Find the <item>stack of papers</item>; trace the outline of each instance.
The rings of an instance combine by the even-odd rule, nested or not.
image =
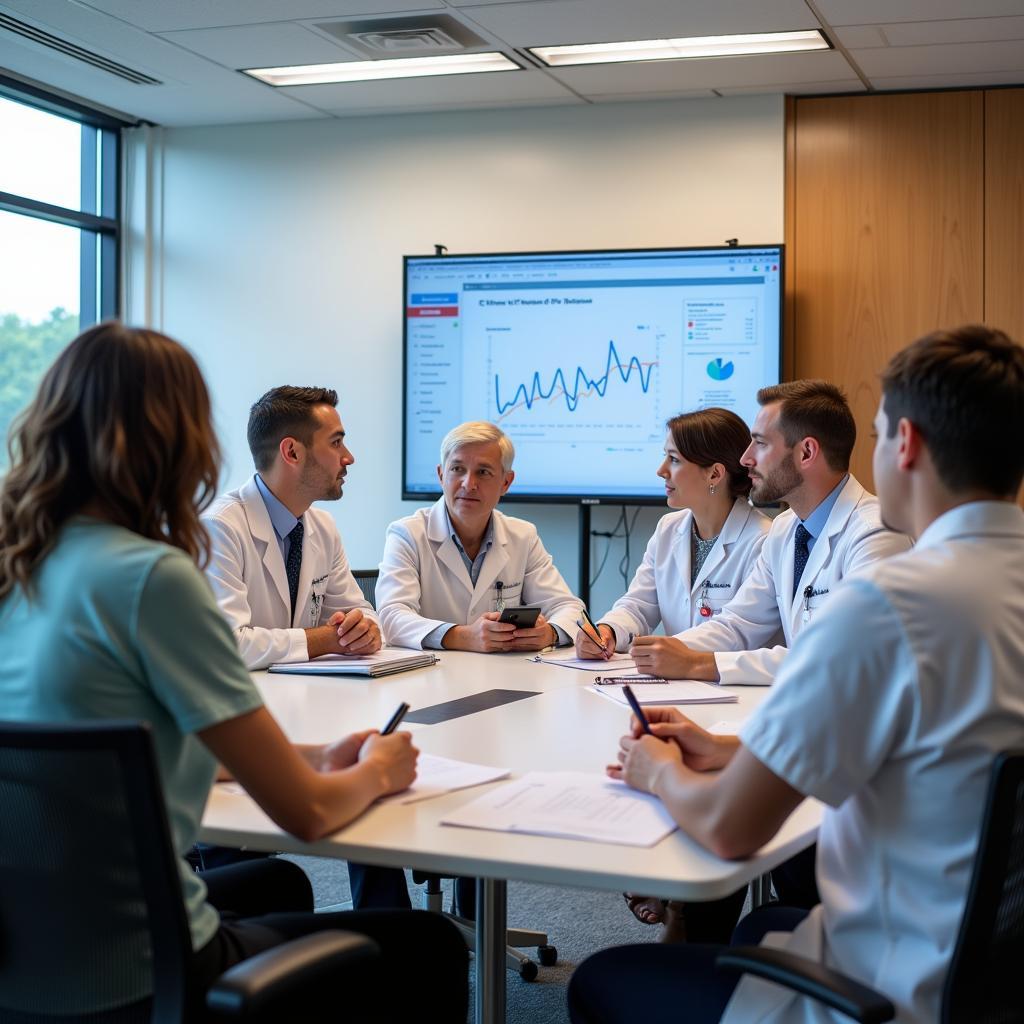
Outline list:
[[[717,686],[695,680],[677,680],[660,683],[640,682],[631,684],[630,688],[641,706],[650,705],[719,704],[736,703],[738,699],[736,695]],[[602,685],[594,684],[591,690],[628,708],[629,706],[621,685]]]
[[[678,827],[657,798],[629,788],[624,783],[587,773],[567,772],[531,772],[520,779],[497,787],[442,819],[443,825],[595,841],[642,847],[653,846]]]
[[[275,673],[327,675],[360,675],[377,677],[436,664],[438,658],[430,652],[413,651],[406,649],[388,648],[363,657],[353,657],[341,655],[325,655],[310,661],[271,664],[269,671]]]

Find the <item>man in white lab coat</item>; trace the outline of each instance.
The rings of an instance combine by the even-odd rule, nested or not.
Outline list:
[[[388,526],[376,593],[378,612],[389,645],[487,652],[530,651],[572,643],[583,604],[570,591],[531,523],[502,514],[495,507],[514,481],[512,441],[498,427],[486,422],[467,422],[451,430],[442,443],[438,476],[444,495],[434,504]],[[502,609],[519,605],[541,606],[541,614],[533,627],[524,628],[499,621]]]
[[[998,752],[1024,745],[1024,694],[1019,681],[1024,652],[1024,514],[1015,502],[1024,474],[1024,351],[997,330],[978,326],[931,334],[896,355],[883,374],[874,468],[884,522],[917,538],[914,550],[876,564],[839,586],[828,611],[801,634],[772,691],[737,738],[711,736],[671,708],[653,710],[653,736],[643,738],[639,728],[622,739],[615,776],[657,795],[687,834],[722,857],[746,858],[769,840],[806,795],[827,804],[819,836],[818,880],[823,903],[809,913],[774,906],[755,911],[737,928],[736,943],[764,940],[837,969],[888,996],[903,1024],[931,1024],[939,1019],[943,984],[962,917],[992,763]],[[636,1020],[639,993],[645,1024],[677,1021],[683,1005],[689,1022],[816,1024],[844,1019],[778,985],[714,971],[715,947],[647,947],[609,949],[583,964],[569,989],[573,1024]]]
[[[367,655],[381,648],[378,618],[353,577],[335,523],[327,511],[310,507],[314,501],[340,499],[347,470],[355,460],[344,442],[345,432],[336,409],[337,397],[335,390],[284,386],[270,390],[251,408],[247,435],[257,472],[240,488],[220,496],[202,518],[213,545],[206,573],[219,605],[234,630],[242,658],[250,669],[262,669],[273,663],[303,661],[325,654]]]
[[[533,651],[572,643],[583,604],[573,596],[530,522],[504,515],[495,508],[513,482],[514,446],[506,434],[490,422],[466,422],[452,429],[442,442],[437,473],[444,494],[436,503],[388,526],[376,593],[378,611],[387,643],[398,646],[485,652]],[[534,626],[526,628],[499,621],[504,606],[539,605],[542,611]],[[475,881],[470,878],[455,879],[456,909],[465,919],[475,916]],[[379,869],[372,874],[375,881],[398,872]]]
[[[639,636],[631,649],[640,670],[672,678],[692,678],[731,684],[770,685],[797,635],[818,615],[841,580],[876,561],[908,550],[909,539],[885,528],[880,519],[877,501],[848,471],[856,435],[854,419],[841,389],[824,381],[804,380],[763,388],[758,393],[759,411],[752,428],[750,445],[741,460],[752,478],[751,500],[757,503],[786,502],[790,508],[775,519],[749,578],[714,618],[671,637]],[[776,642],[781,631],[785,645]]]

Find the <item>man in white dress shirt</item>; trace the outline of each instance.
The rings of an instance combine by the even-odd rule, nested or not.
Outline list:
[[[751,432],[751,443],[741,460],[752,478],[751,500],[756,503],[786,502],[790,508],[775,519],[749,578],[720,612],[709,621],[671,637],[639,636],[632,649],[639,670],[672,678],[692,678],[731,684],[770,685],[795,638],[828,603],[829,595],[843,578],[881,559],[906,551],[911,544],[905,536],[886,529],[880,520],[877,501],[848,471],[856,436],[856,425],[844,395],[838,387],[824,381],[804,380],[763,388],[758,393],[759,410]]]
[[[734,942],[767,941],[839,970],[888,996],[903,1024],[932,1024],[939,1019],[942,989],[964,908],[992,763],[999,752],[1024,745],[1024,694],[1019,677],[1024,655],[1024,514],[1015,502],[1024,474],[1024,351],[999,331],[978,326],[931,334],[896,355],[883,374],[874,467],[884,521],[918,540],[912,551],[876,564],[838,587],[827,613],[801,634],[769,697],[736,738],[712,737],[672,708],[654,711],[654,736],[643,738],[638,730],[621,741],[618,773],[631,786],[657,794],[686,833],[722,857],[745,858],[767,842],[806,795],[827,804],[819,836],[818,880],[823,904],[809,913],[762,907],[741,923]],[[646,1024],[677,1019],[685,1003],[688,1022],[816,1023],[840,1019],[818,1003],[762,980],[731,977],[713,970],[715,947],[660,947],[655,957],[638,946],[607,950],[582,966],[570,989],[573,1022],[635,1020],[639,992]]]
[[[444,495],[434,504],[388,526],[376,593],[378,612],[389,645],[486,652],[533,651],[572,643],[583,604],[571,592],[544,547],[532,523],[497,512],[497,504],[514,482],[512,441],[498,427],[483,421],[462,423],[443,439],[437,473]],[[520,605],[540,606],[541,614],[533,627],[524,628],[499,621],[502,608]]]
[[[206,573],[222,612],[234,629],[243,660],[250,669],[262,669],[275,662],[303,661],[326,654],[366,655],[381,648],[378,618],[352,575],[336,525],[328,512],[310,506],[315,501],[340,499],[346,474],[355,459],[344,443],[345,432],[336,409],[337,397],[335,390],[284,386],[270,390],[251,407],[247,435],[257,472],[242,487],[219,497],[202,518],[213,545]]]

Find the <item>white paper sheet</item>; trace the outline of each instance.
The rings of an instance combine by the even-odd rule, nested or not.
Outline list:
[[[633,790],[622,783],[589,773],[567,772],[531,772],[520,779],[495,788],[442,819],[444,825],[595,841],[650,848],[678,827],[660,802],[653,796]]]
[[[546,656],[538,655],[528,659],[530,661],[584,671],[596,674],[607,673],[611,665],[616,673],[634,671],[636,667],[633,659],[626,654],[616,653],[606,660],[602,659],[597,660],[583,659],[573,656],[556,655]]]
[[[417,777],[412,786],[403,792],[386,797],[381,802],[393,802],[401,804],[409,804],[433,798],[450,792],[480,785],[508,777],[509,770],[465,762],[434,755],[420,753],[417,763]]]
[[[417,762],[417,777],[412,786],[402,792],[382,798],[379,803],[409,804],[433,798],[450,792],[481,785],[509,777],[509,770],[465,762],[434,755],[420,753]],[[231,781],[216,784],[222,791],[234,794],[244,794],[245,791],[239,783]]]
[[[699,681],[689,680],[677,680],[665,683],[633,683],[630,688],[641,706],[652,705],[720,704],[736,703],[739,699],[735,694],[714,685]],[[621,685],[603,685],[593,684],[591,690],[628,708],[629,705]]]

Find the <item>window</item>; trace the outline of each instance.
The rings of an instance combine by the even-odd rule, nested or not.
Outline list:
[[[119,125],[114,121],[0,78],[0,351],[0,472],[7,463],[6,439],[12,420],[31,398],[42,375],[57,354],[81,329],[117,312]]]

